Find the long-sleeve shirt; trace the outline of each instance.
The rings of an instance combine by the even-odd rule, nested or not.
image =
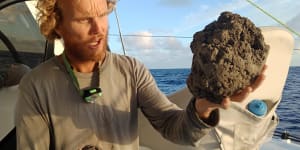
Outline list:
[[[154,79],[148,69],[141,63],[133,58],[107,52],[105,60],[99,67],[99,73],[75,73],[81,88],[85,88],[90,86],[97,82],[102,91],[102,96],[98,97],[95,103],[87,103],[83,100],[75,86],[63,63],[61,63],[57,57],[52,58],[34,69],[23,78],[19,86],[20,90],[19,100],[16,107],[15,120],[17,132],[17,145],[18,149],[36,149],[40,150],[47,149],[62,149],[67,150],[84,149],[90,147],[94,147],[105,150],[114,149],[118,149],[122,150],[139,148],[138,125],[138,109],[140,109],[156,130],[160,132],[163,137],[175,143],[193,145],[203,136],[207,133],[211,126],[209,125],[216,125],[218,121],[218,111],[214,112],[210,121],[203,122],[196,114],[194,106],[194,100],[191,100],[186,109],[182,109],[177,106],[168,100],[166,96],[159,90]]]

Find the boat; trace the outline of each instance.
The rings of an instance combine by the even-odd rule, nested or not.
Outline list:
[[[0,84],[0,141],[0,149],[15,149],[16,135],[13,118],[14,118],[14,106],[17,100],[18,88],[18,82],[24,74],[32,68],[54,56],[54,52],[63,50],[60,42],[50,43],[40,34],[36,20],[35,15],[36,12],[34,7],[36,0],[4,0],[0,2],[0,36],[2,43],[0,43],[0,63],[1,69],[12,69],[10,68],[4,68],[1,66],[13,65],[15,69],[9,70],[15,73],[18,77],[12,77],[12,82]],[[230,140],[223,139],[226,135],[218,137],[219,133],[223,133],[222,129],[226,129],[226,126],[236,124],[235,119],[227,122],[223,120],[230,120],[230,117],[225,115],[232,114],[228,111],[238,111],[242,106],[235,104],[228,110],[221,111],[222,116],[221,125],[214,129],[204,138],[203,143],[200,142],[200,148],[178,145],[172,143],[164,139],[153,129],[149,123],[141,113],[139,113],[139,130],[144,131],[139,133],[141,150],[149,150],[172,149],[176,150],[187,149],[228,149],[226,145],[233,145]],[[262,143],[260,148],[264,150],[273,149],[286,149],[293,150],[300,149],[300,144],[293,141],[287,136],[283,139],[270,136],[261,139]],[[289,46],[294,44],[288,42],[293,42],[293,38],[289,31],[281,28],[267,27],[261,27],[265,32],[265,36],[271,35],[268,33],[272,28],[272,31],[276,30],[276,35],[281,42],[277,42],[280,48],[283,39]],[[192,96],[187,88],[183,88],[168,96],[173,102],[183,108],[187,105],[187,101],[181,101],[182,97],[189,98]],[[282,89],[274,86],[268,96],[273,96],[272,98],[264,96],[260,91],[253,95],[255,96],[248,99],[250,100],[257,96],[264,99],[276,99],[272,103],[275,109],[280,101],[280,94]],[[270,67],[270,70],[274,70],[278,72],[278,76],[283,78],[276,84],[282,84],[277,87],[283,87],[288,69],[278,71],[278,69]],[[273,59],[268,63],[275,63],[279,65],[288,65],[281,62],[277,62]],[[269,112],[272,117],[274,114],[274,109]],[[289,55],[284,63],[289,63]],[[266,82],[271,82],[276,79],[271,78]],[[227,143],[220,142],[220,140],[226,141]],[[20,65],[18,64],[25,64],[26,66]],[[265,89],[270,87],[261,87]],[[279,37],[285,36],[285,38],[281,38]],[[246,115],[242,113],[238,115]],[[248,133],[248,137],[252,133]],[[283,132],[279,134],[285,135]],[[287,48],[292,50],[292,47]],[[269,133],[273,133],[271,130]],[[300,137],[294,139],[300,139]],[[278,55],[282,54],[274,54]]]

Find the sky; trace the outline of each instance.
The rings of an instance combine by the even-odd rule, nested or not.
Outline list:
[[[190,48],[190,44],[194,33],[202,30],[208,24],[217,19],[221,12],[225,11],[229,11],[240,14],[241,16],[249,18],[257,27],[266,26],[281,26],[277,22],[272,19],[253,6],[245,0],[129,0],[119,0],[116,7],[116,10],[119,21],[120,29],[123,36],[124,46],[127,55],[132,56],[144,63],[147,67],[152,69],[157,68],[190,68],[192,61],[192,53]],[[297,32],[300,33],[300,1],[292,0],[252,0],[252,1]],[[110,22],[109,37],[109,46],[113,52],[123,54],[122,45],[119,36],[119,32],[117,24],[116,14],[112,13],[109,18]],[[300,50],[294,50],[291,65],[294,66],[300,66]],[[295,40],[295,49],[300,48],[300,37],[294,34]],[[177,36],[175,37],[152,37],[154,36]],[[138,37],[125,35],[142,35]]]

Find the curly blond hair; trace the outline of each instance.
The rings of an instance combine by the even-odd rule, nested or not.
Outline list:
[[[61,11],[58,5],[58,1],[60,0],[38,0],[36,7],[38,11],[37,18],[40,27],[40,31],[48,40],[52,41],[56,39],[60,39],[61,37],[56,33],[55,29],[59,23],[61,21],[62,17]],[[107,0],[108,10],[104,15],[108,14],[113,11],[114,8],[116,3],[116,0]]]

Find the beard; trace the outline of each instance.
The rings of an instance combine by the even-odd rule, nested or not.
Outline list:
[[[75,59],[82,62],[87,61],[99,61],[105,57],[105,54],[107,50],[108,44],[108,37],[107,39],[108,34],[104,35],[106,36],[95,36],[95,37],[88,40],[83,41],[79,39],[71,39],[67,41],[64,41],[65,49],[66,53]],[[101,41],[98,47],[94,49],[90,49],[88,46],[88,43],[92,41],[95,41],[95,39],[98,39],[101,38]]]

